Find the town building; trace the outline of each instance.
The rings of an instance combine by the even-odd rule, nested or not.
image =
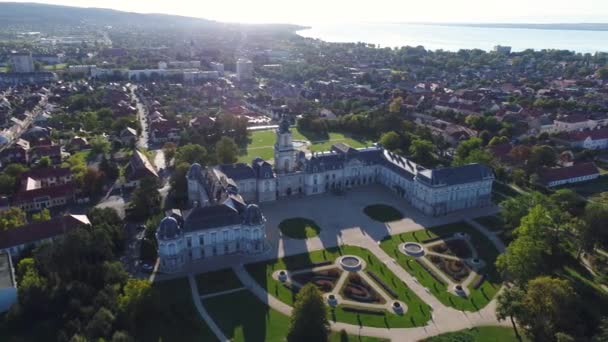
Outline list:
[[[236,65],[237,79],[240,81],[244,81],[251,80],[253,77],[253,65],[252,61],[248,59],[240,58],[239,60],[238,58]]]
[[[224,74],[224,64],[222,63],[216,62],[212,62],[211,61],[210,66],[214,71],[217,71],[220,76],[223,76]]]
[[[283,119],[276,131],[277,140],[274,149],[274,166],[260,158],[253,160],[251,165],[241,163],[213,166],[205,168],[195,162],[186,173],[189,203],[192,208],[184,217],[183,225],[176,218],[165,218],[158,227],[157,234],[162,270],[168,272],[177,271],[190,262],[216,255],[236,253],[255,253],[263,250],[266,235],[263,214],[255,204],[245,204],[249,202],[265,202],[297,196],[313,195],[333,191],[344,191],[351,188],[371,184],[382,184],[399,195],[425,214],[432,216],[441,216],[452,212],[491,205],[491,192],[494,175],[488,167],[478,164],[438,169],[427,169],[378,146],[356,149],[341,143],[333,145],[331,151],[307,155],[295,148],[288,121]]]
[[[12,263],[12,259],[9,253],[4,252],[0,252],[0,313],[3,313],[9,310],[12,305],[17,302],[17,287],[13,264]]]
[[[15,53],[10,55],[10,64],[12,68],[12,72],[17,73],[31,73],[35,72],[34,61],[31,53]]]
[[[159,177],[155,168],[149,160],[146,155],[137,150],[134,150],[128,165],[125,172],[126,180],[128,181],[124,184],[129,187],[134,187],[138,186],[142,179],[147,178],[152,178],[157,179]]]
[[[588,162],[586,163],[581,163],[566,167],[542,169],[539,173],[539,182],[543,185],[549,187],[554,187],[568,184],[584,182],[599,178],[600,172],[593,162]]]
[[[33,248],[44,242],[52,242],[59,238],[66,233],[81,226],[89,226],[91,223],[86,215],[66,215],[53,218],[47,221],[35,222],[11,229],[0,232],[0,253],[4,252],[10,254],[13,259],[18,259],[23,251]]]

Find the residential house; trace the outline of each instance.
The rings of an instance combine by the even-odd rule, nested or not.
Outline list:
[[[574,148],[593,149],[608,149],[608,127],[604,127],[602,128],[582,131],[570,132],[566,137],[566,141],[569,142],[570,146]]]
[[[154,167],[148,159],[146,155],[137,150],[134,150],[126,170],[126,175],[127,181],[126,186],[133,187],[138,186],[141,180],[148,177],[157,178],[159,177]]]
[[[137,142],[138,138],[138,134],[136,130],[130,127],[127,127],[121,131],[119,136],[117,140],[122,144],[126,146],[132,146]]]
[[[539,172],[539,179],[540,183],[548,187],[553,187],[568,184],[583,182],[596,179],[601,175],[598,169],[593,162],[589,162],[585,163],[573,164],[572,166],[559,168],[552,168],[544,169]]]
[[[29,248],[34,247],[44,242],[52,242],[66,233],[81,226],[87,226],[91,224],[86,215],[66,215],[64,216],[56,217],[48,221],[40,222],[35,222],[13,229],[0,231],[0,252],[8,253],[14,258],[18,258],[23,251]]]

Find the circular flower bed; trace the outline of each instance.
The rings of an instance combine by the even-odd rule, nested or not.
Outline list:
[[[279,228],[282,234],[288,237],[295,239],[305,239],[317,236],[320,233],[321,229],[314,221],[304,218],[291,218],[283,221],[279,224]]]

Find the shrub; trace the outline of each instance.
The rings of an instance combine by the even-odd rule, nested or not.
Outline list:
[[[372,271],[370,270],[371,271],[367,271],[367,274],[379,284],[391,297],[396,298],[398,297],[398,294]]]

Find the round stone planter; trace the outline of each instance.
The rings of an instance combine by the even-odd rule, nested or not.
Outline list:
[[[393,311],[398,314],[403,314],[404,310],[404,308],[403,306],[400,302],[396,301],[394,303],[393,301],[392,307]]]
[[[329,296],[328,294],[327,300],[328,304],[333,307],[337,305],[337,299],[335,295],[331,294]]]
[[[341,258],[340,257],[339,263],[342,268],[346,271],[351,272],[356,272],[362,269],[363,265],[361,259],[355,256],[345,256]]]
[[[422,245],[418,243],[412,242],[405,242],[407,243],[403,243],[400,247],[400,250],[405,254],[409,256],[416,257],[421,257],[425,255],[425,251]]]
[[[279,281],[284,282],[287,280],[287,275],[286,271],[281,270],[280,272],[279,270],[278,277]]]
[[[469,235],[467,233],[461,232],[457,232],[458,233],[454,233],[453,237],[454,235],[455,238],[469,240]]]

